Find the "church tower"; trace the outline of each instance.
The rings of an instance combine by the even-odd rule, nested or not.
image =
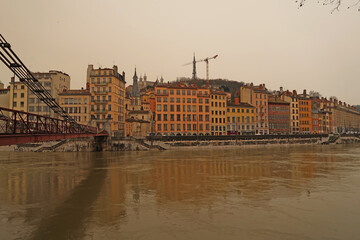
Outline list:
[[[137,109],[141,108],[140,94],[139,92],[138,79],[136,71],[136,67],[135,70],[135,72],[133,78],[133,85],[131,95],[131,109],[135,110],[139,110]]]

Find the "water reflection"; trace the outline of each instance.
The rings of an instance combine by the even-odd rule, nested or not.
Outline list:
[[[138,238],[159,237],[160,232],[156,232],[160,225],[167,226],[169,218],[191,231],[197,229],[207,218],[210,222],[219,217],[230,226],[235,223],[229,220],[234,213],[247,214],[260,207],[266,212],[271,211],[275,202],[281,199],[287,199],[290,203],[292,199],[311,199],[313,193],[325,195],[337,186],[337,191],[345,186],[349,189],[352,185],[341,182],[349,175],[360,172],[360,152],[356,145],[350,146],[317,146],[254,148],[242,149],[230,148],[210,150],[118,153],[95,153],[73,154],[57,153],[45,154],[13,153],[0,156],[0,229],[8,229],[0,232],[0,239],[24,238],[35,239],[117,239],[120,233],[121,237]],[[168,229],[176,231],[181,229],[170,225]],[[142,229],[145,235],[141,235],[136,229]],[[175,214],[183,214],[186,221]],[[213,237],[204,233],[201,237]],[[172,238],[170,233],[163,239]],[[266,218],[266,214],[259,217]],[[359,191],[353,191],[358,195]]]

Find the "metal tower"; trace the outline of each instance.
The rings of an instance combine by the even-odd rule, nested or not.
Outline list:
[[[196,65],[195,54],[194,52],[193,62],[193,66],[192,79],[195,80],[196,80],[197,76],[196,75]]]

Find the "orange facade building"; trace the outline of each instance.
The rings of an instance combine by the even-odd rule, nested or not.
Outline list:
[[[309,95],[306,94],[306,90],[304,90],[303,94],[299,94],[298,96],[299,108],[299,133],[311,133],[313,132],[313,128],[312,107],[312,102],[309,96]]]
[[[195,86],[188,86],[179,83],[167,84],[159,83],[161,84],[155,84],[154,91],[156,104],[155,115],[155,122],[156,120],[155,129],[156,135],[210,135],[210,93],[209,89]]]

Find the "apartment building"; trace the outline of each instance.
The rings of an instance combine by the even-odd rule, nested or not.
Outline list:
[[[9,98],[10,96],[9,105],[10,109],[12,109],[20,111],[28,112],[28,88],[25,84],[21,82],[16,82],[12,77],[12,81],[10,83],[10,91]]]
[[[4,85],[0,80],[0,107],[6,108],[10,108],[10,87],[9,85],[6,89]],[[9,114],[9,112],[5,112],[2,114],[5,114],[7,117]]]
[[[281,100],[282,100],[289,103],[290,117],[290,133],[293,134],[298,134],[299,132],[299,104],[296,90],[294,90],[291,92],[287,90],[288,91],[282,91],[282,89],[280,90],[281,94],[280,96]]]
[[[353,132],[360,132],[360,112],[358,111],[357,111],[356,107],[351,107],[350,105],[336,99],[332,99],[325,105],[325,110],[331,112],[332,114],[332,132],[336,133]]]
[[[238,100],[235,100],[235,103],[227,103],[226,118],[227,131],[227,135],[236,135],[255,134],[256,128],[256,107],[253,106],[247,103],[239,103]]]
[[[312,102],[310,97],[306,92],[304,89],[303,94],[300,94],[297,96],[299,104],[299,132],[302,133],[312,133],[313,131],[313,127],[312,106]]]
[[[156,123],[155,126],[155,131],[157,135],[210,135],[210,93],[209,89],[195,86],[196,85],[190,86],[178,83],[167,84],[161,83],[157,83],[154,88],[156,101],[155,118]]]
[[[256,134],[268,134],[269,132],[268,117],[268,98],[270,94],[266,88],[264,83],[257,86],[253,85],[253,83],[250,83],[252,84],[242,86],[240,89],[240,102],[247,103],[251,105],[256,107],[256,109],[255,130]]]
[[[55,101],[59,103],[59,94],[66,90],[70,89],[70,76],[64,72],[53,70],[48,71],[50,72],[38,72],[32,73],[35,78],[38,79],[41,84],[45,89],[55,100]],[[55,113],[44,103],[30,90],[28,92],[28,96],[27,100],[28,104],[28,112],[53,117],[57,117]]]
[[[76,121],[80,124],[89,125],[90,119],[90,101],[91,97],[90,90],[88,89],[81,89],[77,90],[65,90],[61,93],[59,93],[59,103],[62,108]]]
[[[124,136],[125,134],[125,73],[119,74],[117,65],[112,68],[102,68],[94,69],[93,65],[88,65],[87,74],[87,84],[89,84],[91,97],[90,112],[90,117],[92,121],[94,121],[97,128],[107,130],[113,136]]]
[[[272,134],[289,134],[290,132],[290,103],[280,99],[279,97],[269,97],[268,103],[269,129],[269,133]]]
[[[227,94],[223,92],[214,90],[210,90],[210,108],[211,130],[211,135],[225,135],[227,134],[226,129],[226,120],[227,98]]]

